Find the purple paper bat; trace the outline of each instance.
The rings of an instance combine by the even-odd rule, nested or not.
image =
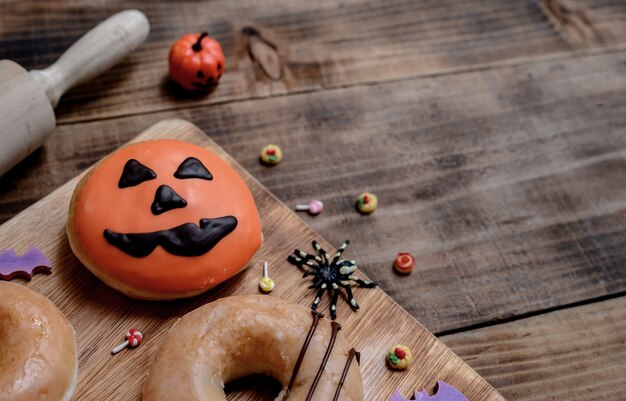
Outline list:
[[[466,397],[452,386],[444,382],[438,381],[436,390],[434,396],[429,396],[428,392],[424,389],[420,392],[415,391],[414,400],[419,401],[468,401]],[[396,390],[392,395],[389,401],[410,401],[403,397],[399,390]]]
[[[19,277],[30,280],[32,276],[37,273],[51,273],[51,264],[49,260],[41,250],[36,247],[31,245],[26,253],[18,256],[13,249],[5,249],[0,252],[0,280],[10,280]]]

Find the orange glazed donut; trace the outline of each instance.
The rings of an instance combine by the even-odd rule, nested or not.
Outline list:
[[[321,317],[319,313],[295,304],[269,296],[255,295],[227,297],[203,306],[187,314],[175,324],[156,357],[144,386],[143,401],[225,401],[224,383],[252,374],[262,374],[274,377],[284,386],[276,401],[363,401],[363,389],[357,353],[348,344],[339,331],[340,326]]]
[[[73,328],[64,316],[50,300],[21,285],[0,281],[0,401],[70,401],[77,383],[77,358],[76,345]]]
[[[67,231],[72,250],[85,266],[108,285],[134,298],[156,300],[190,297],[210,289],[242,270],[262,243],[261,225],[258,212],[250,191],[240,176],[222,159],[206,149],[189,143],[172,140],[159,140],[135,143],[122,148],[99,162],[78,183],[70,204]]]

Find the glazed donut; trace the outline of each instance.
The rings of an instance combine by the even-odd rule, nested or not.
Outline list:
[[[66,318],[48,299],[21,285],[0,281],[0,401],[70,401],[77,383],[77,356],[74,330]]]
[[[275,377],[284,387],[275,400],[320,401],[363,401],[363,390],[357,352],[351,348],[339,331],[340,325],[323,318],[319,313],[298,305],[269,296],[255,295],[227,297],[203,306],[187,314],[175,324],[156,357],[144,386],[143,401],[225,401],[224,383],[252,374],[260,374]]]
[[[247,186],[234,169],[218,156],[204,148],[189,143],[172,140],[160,140],[135,143],[120,149],[96,164],[77,184],[70,205],[67,226],[67,233],[72,251],[89,270],[108,285],[131,297],[152,300],[174,299],[194,296],[210,289],[242,270],[260,246],[262,241],[260,218],[253,198]]]

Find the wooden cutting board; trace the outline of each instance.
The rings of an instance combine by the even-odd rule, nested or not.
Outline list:
[[[149,128],[138,136],[134,141],[165,138],[185,140],[212,150],[229,162],[243,177],[253,194],[260,211],[265,241],[262,247],[250,263],[250,268],[208,293],[192,299],[169,302],[149,302],[130,299],[107,287],[81,265],[70,250],[65,232],[68,203],[79,177],[72,180],[0,227],[0,248],[15,248],[18,253],[25,252],[30,244],[40,247],[53,263],[52,275],[35,275],[30,282],[15,280],[50,298],[70,320],[76,330],[79,356],[79,383],[73,400],[95,400],[138,401],[150,363],[173,322],[189,311],[215,299],[235,294],[257,294],[263,261],[268,261],[277,286],[270,296],[287,299],[309,307],[315,294],[308,287],[310,278],[303,280],[301,272],[285,260],[295,247],[310,251],[310,242],[316,238],[326,249],[334,248],[323,240],[201,131],[188,121],[174,119],[163,121]],[[505,400],[499,393],[380,289],[355,289],[355,295],[362,308],[355,314],[341,298],[338,304],[338,320],[348,341],[362,352],[361,365],[366,401],[387,401],[393,390],[400,389],[406,397],[416,388],[427,388],[431,393],[437,380],[448,382],[465,394],[470,401]],[[259,378],[234,385],[235,389],[227,394],[229,400],[269,400],[276,396],[279,387]],[[414,363],[406,372],[392,371],[386,367],[385,356],[388,348],[395,343],[403,343],[413,349]],[[143,331],[144,341],[140,347],[111,356],[110,350],[123,340],[124,334],[131,326]],[[319,311],[327,314],[328,302],[326,298],[320,306]],[[359,262],[348,246],[346,256]]]

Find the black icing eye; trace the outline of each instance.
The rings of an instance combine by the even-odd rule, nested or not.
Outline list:
[[[199,160],[193,157],[189,157],[183,161],[174,174],[174,177],[181,179],[197,178],[199,179],[212,180],[213,178],[212,174],[208,170]]]
[[[132,187],[141,184],[142,182],[155,179],[157,176],[153,170],[140,163],[140,162],[134,159],[129,159],[126,163],[123,169],[123,171],[118,183],[118,188],[123,188]]]

